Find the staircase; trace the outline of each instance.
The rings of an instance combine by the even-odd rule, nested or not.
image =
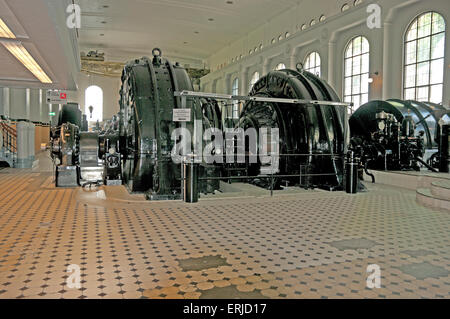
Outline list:
[[[437,180],[432,182],[430,188],[421,188],[417,189],[416,194],[416,199],[419,204],[432,208],[443,210],[450,212],[450,180]]]
[[[421,205],[434,209],[450,212],[450,173],[434,173],[426,171],[416,172],[406,172],[378,171],[374,170],[370,172],[375,176],[376,184],[382,184],[410,190],[416,192],[416,202]],[[364,180],[370,182],[371,178],[364,173]]]
[[[9,167],[15,167],[17,160],[17,133],[15,128],[11,126],[5,121],[0,121],[0,162],[4,162],[8,163]]]

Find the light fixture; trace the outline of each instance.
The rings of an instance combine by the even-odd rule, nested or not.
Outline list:
[[[0,18],[0,37],[7,38],[12,38],[12,39],[16,38],[14,34],[8,27],[4,21]]]
[[[369,74],[368,83],[371,84],[374,82],[374,76],[378,76],[379,74],[379,72],[377,71],[373,73],[371,73]]]
[[[51,85],[52,81],[43,70],[20,42],[2,42],[6,49],[13,55],[37,78],[43,83]]]
[[[15,42],[6,41],[2,41],[3,46],[17,59],[37,78],[43,83],[48,84],[53,83],[51,79],[47,75],[35,60],[26,49],[19,41]],[[0,37],[12,39],[16,39],[16,37],[3,20],[0,17]]]

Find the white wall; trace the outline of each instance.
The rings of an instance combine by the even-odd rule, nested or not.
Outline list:
[[[46,103],[46,90],[44,89],[9,88],[0,88],[0,114],[15,120],[19,119],[24,120],[29,120],[33,122],[49,123],[49,107]]]
[[[438,11],[446,21],[446,54],[444,65],[450,66],[450,4],[448,0],[392,0],[364,1],[354,7],[353,1],[331,1],[327,13],[321,8],[327,18],[324,22],[318,22],[320,14],[312,1],[306,0],[289,12],[284,13],[256,30],[248,34],[246,38],[236,41],[217,53],[208,58],[208,63],[214,71],[201,79],[201,89],[208,92],[231,94],[231,83],[238,76],[240,80],[240,94],[248,94],[250,77],[256,70],[262,76],[274,69],[280,61],[293,70],[298,62],[303,62],[308,53],[316,50],[321,54],[322,70],[322,77],[332,85],[342,99],[343,93],[343,74],[344,48],[353,36],[364,35],[370,42],[370,73],[375,82],[370,85],[369,99],[403,98],[402,86],[404,33],[409,24],[417,15],[429,11]],[[367,24],[367,6],[372,3],[380,5],[382,9],[382,29],[368,29]],[[446,67],[444,75],[444,104],[450,104],[450,68]],[[283,34],[282,30],[290,31],[292,36],[272,44],[272,39],[279,34]],[[302,21],[309,23],[310,19],[306,17],[314,18],[317,22],[314,26],[310,26],[305,30],[301,30]],[[254,48],[258,42],[265,46],[255,53],[249,54],[249,50]],[[343,3],[349,3],[351,8],[343,13],[340,9]],[[238,55],[243,55],[243,59],[235,60]],[[296,20],[298,24],[294,26]]]

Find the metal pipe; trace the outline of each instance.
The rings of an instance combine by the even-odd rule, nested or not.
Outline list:
[[[440,151],[440,167],[439,171],[445,173],[449,173],[450,171],[450,125],[441,125],[440,146],[439,153]]]
[[[221,177],[202,177],[198,178],[199,181],[214,180],[225,180],[232,179],[230,180],[251,179],[264,179],[279,178],[300,177],[304,177],[325,176],[335,176],[338,174],[334,173],[329,173],[331,174],[307,174],[285,175],[272,175],[250,176],[235,176],[225,177],[227,176]]]
[[[174,96],[177,97],[205,98],[212,98],[220,100],[230,100],[243,101],[266,102],[276,103],[295,104],[304,104],[325,105],[342,106],[347,108],[352,105],[352,103],[348,103],[329,101],[308,100],[300,99],[271,98],[264,97],[248,96],[229,95],[201,92],[197,92],[189,91],[183,90],[185,91],[178,91],[174,92]]]
[[[415,160],[421,163],[426,167],[433,172],[438,173],[439,171],[434,168],[421,159],[422,158],[416,157]]]

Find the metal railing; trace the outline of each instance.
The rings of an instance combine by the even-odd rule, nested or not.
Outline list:
[[[3,138],[2,153],[6,160],[10,160],[13,165],[16,163],[17,159],[17,133],[16,129],[11,126],[7,123],[3,121],[0,121],[0,130]]]
[[[299,165],[299,174],[280,174],[274,171],[270,171],[270,174],[262,174],[253,176],[249,175],[233,176],[221,176],[197,177],[195,182],[196,184],[200,181],[216,181],[214,180],[229,182],[238,180],[251,181],[266,179],[270,180],[270,196],[273,196],[275,182],[277,179],[290,178],[298,178],[299,182],[296,186],[307,189],[315,186],[311,182],[308,178],[313,177],[327,177],[334,176],[338,179],[344,180],[344,171],[345,155],[329,153],[315,153],[311,154],[279,154],[278,157],[305,157],[309,158],[314,157],[330,157],[330,161],[342,161],[342,172],[337,171],[328,173],[307,173],[310,169],[310,165],[303,163]],[[182,163],[182,172],[180,180],[181,182],[181,189],[182,199],[185,200],[184,195],[184,185],[186,178],[183,173],[184,171],[184,165],[195,164],[199,165],[202,163],[195,163],[192,161],[187,160]],[[239,167],[232,167],[231,170],[239,170]],[[240,170],[245,170],[247,169],[241,166]],[[302,167],[307,169],[303,170],[302,171]],[[340,187],[344,185],[336,185]],[[189,156],[185,157],[189,159]]]
[[[174,92],[174,96],[181,99],[181,108],[187,108],[187,99],[202,99],[200,98],[214,99],[220,101],[234,101],[255,102],[278,103],[297,105],[323,105],[345,107],[343,123],[348,123],[348,111],[353,105],[353,103],[330,101],[326,101],[303,99],[275,98],[254,96],[245,96],[190,91],[186,91]],[[204,177],[198,178],[198,181],[217,180],[241,180],[270,179],[271,183],[271,196],[273,196],[273,192],[274,180],[280,178],[298,178],[301,182],[303,178],[327,176],[335,176],[338,178],[339,172],[316,174],[311,174],[302,172],[302,166],[308,170],[308,165],[300,164],[299,174],[277,174],[273,172],[270,174],[262,174],[258,176],[235,176],[213,177]],[[284,157],[313,157],[318,156],[327,157],[329,156],[342,161],[343,165],[345,162],[345,155],[347,151],[347,145],[344,145],[344,149],[342,150],[342,154],[324,154],[320,153],[312,154],[280,154],[275,156]],[[184,194],[184,186],[185,178],[183,175],[184,167],[184,163],[182,163],[181,184],[181,193]],[[344,140],[347,140],[349,134],[347,125],[344,125]]]

